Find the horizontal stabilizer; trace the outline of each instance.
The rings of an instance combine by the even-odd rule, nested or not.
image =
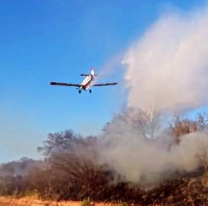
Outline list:
[[[81,76],[90,76],[90,74],[81,74]],[[92,75],[95,76],[99,76],[96,74]]]

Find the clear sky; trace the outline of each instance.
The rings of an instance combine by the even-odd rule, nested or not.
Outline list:
[[[85,92],[81,95],[73,88],[53,87],[48,85],[50,81],[58,81],[78,83],[82,80],[80,74],[89,72],[92,65],[98,71],[115,56],[121,53],[134,41],[139,38],[150,25],[157,20],[161,13],[172,7],[185,12],[205,6],[206,0],[105,0],[0,0],[0,163],[26,156],[37,158],[36,147],[41,145],[46,138],[48,133],[71,129],[82,134],[97,134],[106,122],[125,105],[125,92],[121,85],[107,88],[95,88],[92,94]],[[121,76],[114,74],[99,81],[121,81]],[[118,74],[122,73],[123,69],[117,70]]]

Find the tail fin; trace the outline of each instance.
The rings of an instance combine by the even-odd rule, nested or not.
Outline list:
[[[95,76],[94,67],[93,69],[92,67],[90,75],[91,74],[93,76]]]
[[[92,68],[90,74],[81,74],[81,76],[87,76],[92,75],[93,76],[97,76],[94,71],[94,68]]]

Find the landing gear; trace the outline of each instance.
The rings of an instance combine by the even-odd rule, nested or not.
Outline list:
[[[92,90],[89,90],[89,93],[92,93]]]
[[[83,91],[79,90],[79,94],[80,93]]]

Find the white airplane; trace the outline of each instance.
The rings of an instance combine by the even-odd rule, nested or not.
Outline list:
[[[50,85],[63,86],[68,86],[77,87],[79,89],[79,93],[83,92],[81,91],[84,90],[89,90],[90,93],[92,93],[91,87],[94,86],[108,86],[117,85],[117,82],[111,83],[97,84],[93,84],[93,82],[95,78],[95,76],[97,76],[94,71],[94,69],[92,69],[90,74],[82,74],[80,75],[85,77],[81,84],[77,84],[65,83],[54,82],[50,82]]]

